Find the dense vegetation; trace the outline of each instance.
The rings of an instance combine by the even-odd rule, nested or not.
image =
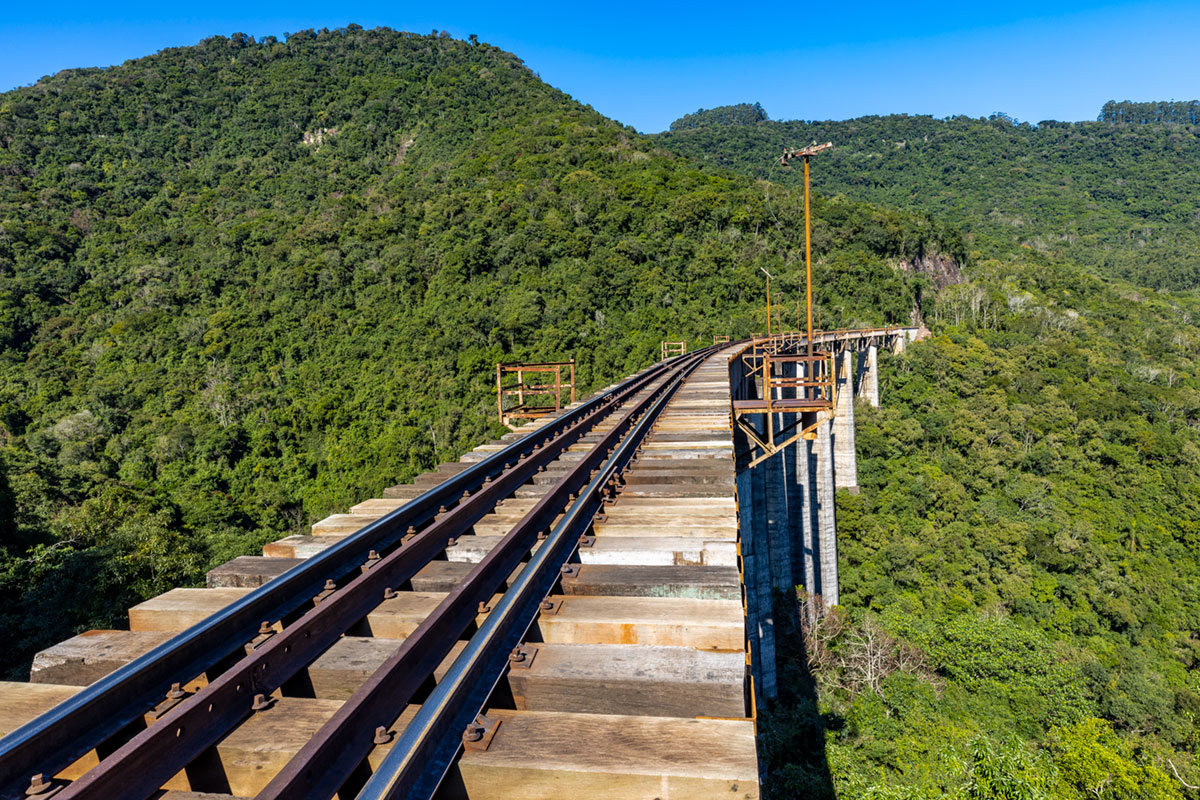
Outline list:
[[[926,320],[934,338],[885,363],[884,408],[859,412],[860,496],[839,496],[844,605],[818,620],[796,613],[784,700],[764,721],[771,788],[781,797],[906,798],[1178,798],[1199,779],[1200,535],[1200,299],[1164,289],[1200,286],[1195,130],[1188,124],[1014,124],[1010,119],[871,118],[840,123],[771,123],[757,105],[690,115],[670,134],[644,138],[541,83],[513,56],[479,42],[352,28],[261,40],[219,37],[106,70],[70,70],[0,97],[0,632],[3,672],[19,677],[34,650],[82,628],[118,623],[126,605],[173,585],[199,581],[205,569],[430,467],[493,433],[491,379],[495,360],[577,357],[583,384],[600,385],[654,359],[659,340],[761,330],[759,266],[776,273],[791,308],[804,226],[793,175],[772,167],[783,147],[831,138],[838,146],[817,161],[816,243],[820,317],[830,326]],[[1138,290],[1115,275],[1165,288]]]
[[[670,130],[675,131],[686,130],[713,125],[753,125],[767,120],[768,116],[765,110],[759,103],[724,106],[712,109],[701,109],[692,114],[688,114],[674,121],[670,126]]]
[[[808,629],[808,648],[791,653],[792,687],[803,686],[810,670],[820,705],[798,696],[773,724],[779,754],[820,748],[828,763],[777,755],[780,796],[828,796],[829,776],[842,798],[1018,797],[1023,798],[1175,798],[1189,796],[1175,775],[1199,785],[1200,643],[1200,423],[1200,297],[1137,291],[1094,278],[1075,266],[1028,255],[973,266],[973,281],[942,291],[928,317],[936,335],[903,357],[887,360],[881,410],[861,406],[857,418],[861,495],[838,495],[842,607]]]
[[[766,726],[776,795],[861,798],[1178,798],[1199,783],[1200,638],[1200,295],[1140,289],[1091,274],[1065,256],[1102,269],[1113,266],[1106,233],[1094,220],[1127,225],[1137,209],[1195,203],[1187,178],[1200,171],[1191,128],[1094,124],[1034,129],[1010,121],[892,117],[806,125],[711,126],[659,139],[682,152],[712,151],[748,173],[781,176],[763,167],[782,145],[833,138],[840,146],[816,163],[817,185],[967,220],[976,254],[967,282],[942,288],[923,308],[934,338],[885,363],[884,407],[858,409],[859,494],[837,498],[843,605],[818,621],[794,598],[784,600],[798,629],[789,638],[787,700]],[[1158,223],[1179,233],[1172,264],[1200,263],[1200,250],[1180,221],[1163,214]],[[1063,223],[1092,230],[1068,246],[1042,247]],[[994,219],[998,208],[1042,208],[1017,226]],[[1172,160],[1147,158],[1161,147],[1179,148]],[[1180,277],[1148,270],[1170,284]]]
[[[1105,103],[1097,119],[1102,122],[1142,124],[1159,123],[1175,123],[1193,125],[1200,123],[1200,101],[1192,101],[1146,102],[1142,103],[1127,101],[1120,102],[1112,101]]]
[[[0,641],[0,671],[20,677],[32,652],[83,628],[119,624],[126,606],[170,586],[201,581],[203,571],[452,457],[493,432],[495,361],[578,358],[581,383],[600,386],[655,359],[660,340],[761,329],[759,266],[787,276],[799,251],[802,212],[795,194],[748,179],[699,169],[538,81],[513,55],[473,41],[351,28],[291,35],[286,42],[219,37],[105,70],[70,70],[0,97]],[[874,322],[906,322],[923,279],[888,265],[940,255],[962,260],[962,243],[928,219],[839,200],[821,204],[818,249],[832,260],[822,297],[826,314]]]
[[[896,115],[827,122],[765,121],[752,125],[707,125],[658,135],[660,145],[699,160],[794,186],[800,179],[800,170],[777,166],[783,150],[816,141],[833,141],[834,148],[813,162],[819,188],[858,200],[929,213],[966,231],[971,248],[985,258],[1003,255],[1016,245],[1074,261],[1104,275],[1124,278],[1138,285],[1177,289],[1200,288],[1200,202],[1194,188],[1200,180],[1200,127],[1193,124],[1066,123],[1049,121],[1033,126],[999,113],[988,119]],[[703,118],[718,119],[721,113],[708,110]]]

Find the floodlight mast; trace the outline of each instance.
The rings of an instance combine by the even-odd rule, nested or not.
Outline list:
[[[798,149],[785,151],[780,160],[781,166],[789,166],[789,160],[798,157],[803,157],[804,175],[805,226],[806,262],[807,339],[807,346],[810,353],[813,347],[812,298],[811,234],[811,225],[809,163],[810,156],[833,147],[831,142],[820,144],[813,142],[810,146]]]

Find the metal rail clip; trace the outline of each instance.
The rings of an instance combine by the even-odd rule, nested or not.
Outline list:
[[[475,720],[469,724],[463,734],[463,745],[465,750],[483,751],[487,750],[502,720],[481,715],[476,716]]]
[[[522,644],[515,647],[513,651],[509,654],[508,660],[510,669],[528,669],[537,655],[538,649],[537,645],[531,644]]]

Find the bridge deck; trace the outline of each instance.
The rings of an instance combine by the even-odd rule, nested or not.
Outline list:
[[[739,566],[727,353],[716,353],[694,371],[661,412],[615,496],[594,522],[525,636],[525,663],[512,662],[482,712],[499,725],[485,746],[464,750],[439,790],[439,797],[494,798],[608,797],[637,798],[758,797],[758,772],[753,721],[749,718],[744,613]],[[250,797],[263,790],[345,702],[559,480],[612,428],[615,419],[605,419],[515,491],[374,609],[270,697],[270,705],[251,715],[163,788],[209,793],[214,797]],[[178,588],[129,609],[129,631],[90,631],[37,654],[29,684],[0,683],[0,736],[69,695],[339,542],[426,491],[551,422],[542,418],[427,474],[314,524],[310,534],[286,537],[263,547],[263,556],[242,556],[209,572],[207,588]],[[433,673],[434,683],[442,679],[523,568],[520,564]],[[426,689],[397,714],[390,729],[398,734],[417,712]],[[378,767],[393,744],[377,744],[356,781]],[[94,752],[58,776],[73,780],[97,761]],[[214,675],[184,676],[185,690],[203,687]]]

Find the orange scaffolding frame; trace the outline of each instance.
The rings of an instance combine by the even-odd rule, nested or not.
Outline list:
[[[571,404],[576,401],[575,382],[575,363],[573,359],[567,362],[537,363],[497,363],[496,378],[498,412],[500,423],[514,429],[512,421],[534,419],[560,411],[563,407],[563,392],[569,389]],[[506,405],[506,399],[516,397],[516,405]],[[516,383],[506,382],[506,378],[516,375]]]

